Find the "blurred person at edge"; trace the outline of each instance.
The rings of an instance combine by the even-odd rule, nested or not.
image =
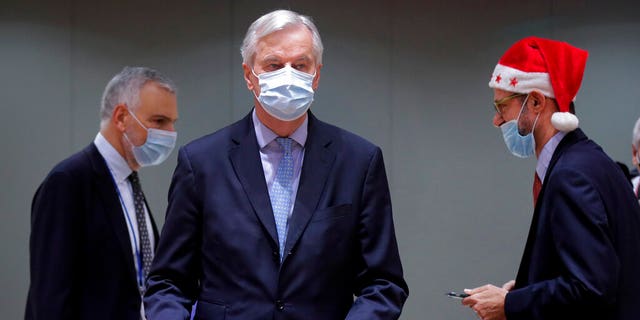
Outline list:
[[[639,173],[640,167],[640,117],[636,122],[633,130],[632,143],[632,157],[633,169],[631,170],[631,174],[632,178],[631,181],[634,192],[637,198],[640,200],[640,177]]]

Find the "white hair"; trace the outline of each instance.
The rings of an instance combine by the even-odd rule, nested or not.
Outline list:
[[[296,26],[303,25],[312,33],[313,51],[318,64],[322,64],[323,45],[318,30],[310,17],[287,10],[276,10],[262,16],[253,22],[247,31],[240,50],[244,63],[248,65],[252,65],[256,50],[257,42],[264,37],[277,31],[279,31],[291,26]]]
[[[132,110],[137,109],[139,102],[139,95],[140,91],[145,84],[149,82],[153,82],[170,92],[176,94],[177,90],[173,82],[168,78],[164,76],[156,70],[144,67],[125,67],[122,71],[115,75],[109,82],[106,87],[102,97],[100,110],[101,128],[110,120],[115,107],[119,104],[125,104]]]
[[[640,117],[636,122],[633,130],[632,143],[634,147],[635,145],[636,149],[639,149],[640,148]]]

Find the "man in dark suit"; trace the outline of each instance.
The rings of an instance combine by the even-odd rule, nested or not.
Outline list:
[[[168,210],[158,249],[148,282],[149,288],[144,299],[148,319],[187,319],[192,303],[197,300],[194,318],[238,320],[257,319],[397,319],[409,291],[404,280],[394,231],[390,198],[381,150],[358,136],[318,120],[308,110],[319,81],[322,64],[322,44],[316,28],[309,18],[287,10],[278,10],[262,16],[250,26],[242,47],[244,76],[248,88],[255,97],[255,108],[243,119],[217,132],[194,141],[181,149],[170,190]]]
[[[152,69],[126,67],[107,84],[102,100],[100,131],[92,144],[55,166],[39,187],[33,199],[30,246],[30,263],[31,281],[24,319],[110,319],[140,319],[143,314],[141,296],[144,290],[145,276],[149,270],[158,233],[141,189],[137,172],[140,167],[160,163],[168,156],[175,144],[176,133],[173,125],[177,119],[176,91],[171,81]]]
[[[517,320],[592,319],[605,320],[640,319],[640,278],[637,274],[640,266],[640,208],[622,172],[597,144],[587,138],[578,125],[573,103],[581,83],[588,52],[562,42],[534,37],[519,40],[507,51],[496,67],[489,85],[494,91],[496,113],[493,122],[502,129],[505,141],[510,151],[519,157],[538,156],[534,182],[534,212],[527,242],[515,282],[510,282],[501,288],[489,285],[466,291],[471,295],[462,302],[474,309],[481,318],[486,320],[501,319]]]

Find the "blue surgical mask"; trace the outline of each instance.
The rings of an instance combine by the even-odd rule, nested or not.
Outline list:
[[[287,64],[285,67],[271,72],[267,72],[257,75],[252,71],[254,75],[258,78],[260,87],[260,94],[257,98],[259,102],[268,114],[282,121],[291,121],[297,119],[306,113],[313,101],[314,95],[314,91],[312,87],[315,74],[310,74],[296,70]]]
[[[132,144],[132,151],[137,162],[141,167],[157,165],[163,162],[170,154],[175,146],[177,138],[177,132],[150,128],[145,127],[131,111],[128,111],[133,117],[147,132],[147,138],[144,144],[140,146],[133,145],[125,133],[125,138]]]
[[[535,139],[533,134],[539,115],[539,113],[534,122],[533,127],[530,133],[524,136],[520,135],[518,127],[518,122],[528,98],[528,95],[521,108],[520,113],[517,119],[511,120],[506,122],[500,126],[506,146],[511,153],[516,156],[522,158],[528,158],[535,154]]]

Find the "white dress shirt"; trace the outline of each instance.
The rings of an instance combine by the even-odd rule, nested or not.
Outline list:
[[[93,141],[99,152],[105,160],[113,178],[117,186],[120,197],[120,202],[122,207],[127,228],[129,235],[138,284],[139,286],[144,284],[144,279],[139,279],[140,271],[139,259],[137,255],[141,255],[140,248],[140,239],[134,204],[132,186],[127,177],[133,172],[126,161],[104,137],[100,132]],[[155,240],[148,209],[145,204],[145,216],[146,226],[152,248],[155,248]]]

